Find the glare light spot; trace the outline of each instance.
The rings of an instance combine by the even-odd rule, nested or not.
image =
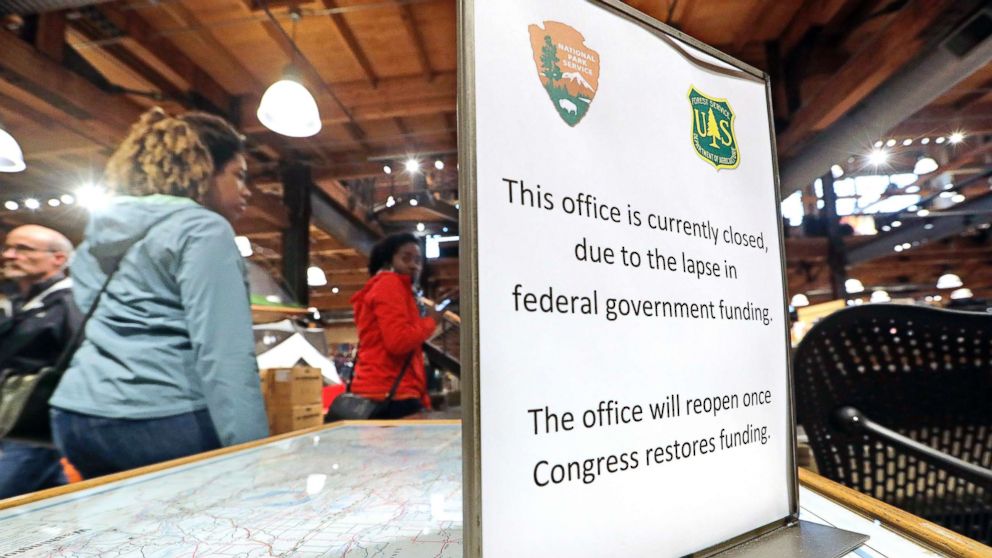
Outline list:
[[[912,145],[913,141],[913,139],[911,138],[906,138],[902,143],[903,146],[907,146]]]
[[[419,172],[420,168],[420,164],[417,160],[410,158],[405,163],[405,168],[407,172],[411,173],[415,173]]]
[[[386,202],[386,207],[390,207],[394,206],[396,202],[394,197],[390,195],[387,199]]]
[[[417,206],[419,202],[418,201],[416,198],[412,198],[409,202],[411,206]]]
[[[416,226],[416,228],[418,232],[422,232],[425,230],[425,226],[424,223],[418,223]]]
[[[901,221],[897,220],[891,223],[891,225],[893,228],[897,228],[901,226],[902,225]]]
[[[949,135],[949,142],[952,144],[957,144],[963,141],[965,136],[963,132],[957,131]]]
[[[75,197],[69,194],[63,194],[59,199],[63,204],[70,205],[74,203],[75,203]]]
[[[869,164],[877,167],[886,164],[889,158],[889,151],[882,149],[874,149],[868,156],[868,160]]]
[[[881,148],[884,144],[882,140],[877,140],[873,145],[873,147],[877,148]]]
[[[951,201],[954,203],[961,203],[965,201],[966,200],[966,196],[962,194],[958,193],[959,194],[956,194],[951,197]]]
[[[340,291],[339,287],[336,287],[336,286],[331,289],[332,294],[338,294]]]
[[[4,207],[8,210],[12,211],[16,211],[20,206],[17,202],[10,200],[5,202]]]
[[[905,191],[908,194],[914,194],[920,192],[920,187],[915,185],[913,185],[906,188]]]
[[[29,198],[24,201],[24,205],[27,209],[34,210],[38,209],[40,207],[40,203],[37,199]]]
[[[926,137],[922,138],[920,143],[923,145],[926,145],[930,143],[930,139],[929,137]]]
[[[437,170],[443,170],[445,166],[443,161],[439,159],[435,160],[434,165]]]
[[[926,209],[921,209],[917,212],[917,216],[921,217],[925,217],[929,215],[930,211]]]
[[[886,141],[885,145],[888,147],[892,147],[896,144],[896,140],[894,138],[890,138],[890,139]]]
[[[383,168],[383,172],[388,175],[392,173],[392,168],[388,165],[384,165]]]
[[[940,137],[938,137],[934,140],[936,144],[942,144],[947,140],[942,136]]]

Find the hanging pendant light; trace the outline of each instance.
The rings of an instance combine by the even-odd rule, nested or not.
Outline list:
[[[913,170],[913,174],[920,175],[927,174],[935,171],[938,167],[936,160],[931,157],[924,155],[917,160]]]
[[[266,14],[292,44],[293,51],[290,65],[285,70],[281,79],[270,86],[262,96],[257,112],[258,119],[263,125],[279,134],[291,137],[309,137],[318,133],[322,126],[316,101],[311,93],[302,85],[299,73],[293,63],[299,50],[296,41],[296,29],[300,16],[299,11],[291,10],[292,36],[287,36],[270,12],[267,3],[264,6]]]
[[[263,95],[257,111],[257,116],[262,124],[276,133],[291,137],[309,137],[318,133],[322,126],[316,101],[311,93],[298,81],[292,68],[288,68],[282,79],[272,84]]]
[[[845,291],[850,294],[862,293],[865,289],[861,281],[854,278],[845,280]]]
[[[963,286],[963,282],[957,274],[947,273],[939,277],[936,287],[939,289],[955,289]]]
[[[0,172],[20,172],[26,169],[23,153],[18,143],[11,134],[0,126]]]
[[[809,305],[809,300],[807,296],[802,293],[798,293],[792,297],[790,304],[792,306],[795,308],[804,307]]]
[[[322,268],[315,266],[310,266],[307,271],[308,286],[315,287],[323,286],[327,284],[327,280],[326,275]]]

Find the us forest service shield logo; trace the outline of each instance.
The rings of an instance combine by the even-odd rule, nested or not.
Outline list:
[[[688,94],[692,118],[692,143],[697,154],[705,161],[713,165],[716,170],[738,168],[740,155],[734,129],[734,113],[727,99],[710,97],[700,92],[693,85]]]
[[[562,119],[571,127],[576,126],[588,111],[597,91],[600,68],[599,54],[585,45],[583,35],[570,26],[554,21],[545,21],[543,30],[539,25],[530,25],[528,29],[535,62],[541,85],[548,94],[554,107]]]

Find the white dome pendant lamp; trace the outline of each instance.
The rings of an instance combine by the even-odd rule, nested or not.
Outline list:
[[[26,166],[21,148],[18,143],[12,135],[4,129],[2,123],[0,123],[0,172],[20,172],[25,170]]]
[[[260,122],[274,132],[291,137],[310,137],[318,133],[322,126],[318,108],[315,98],[302,84],[295,66],[291,63],[284,71],[282,79],[270,85],[263,95],[256,113]],[[297,22],[300,14],[292,12],[293,34],[291,39],[294,53],[299,51],[295,41]]]

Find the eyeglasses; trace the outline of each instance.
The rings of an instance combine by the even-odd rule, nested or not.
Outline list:
[[[60,252],[60,250],[46,249],[36,248],[22,244],[6,245],[6,244],[2,246],[2,253],[12,252],[15,254],[30,254],[42,252],[47,252],[51,253]]]

